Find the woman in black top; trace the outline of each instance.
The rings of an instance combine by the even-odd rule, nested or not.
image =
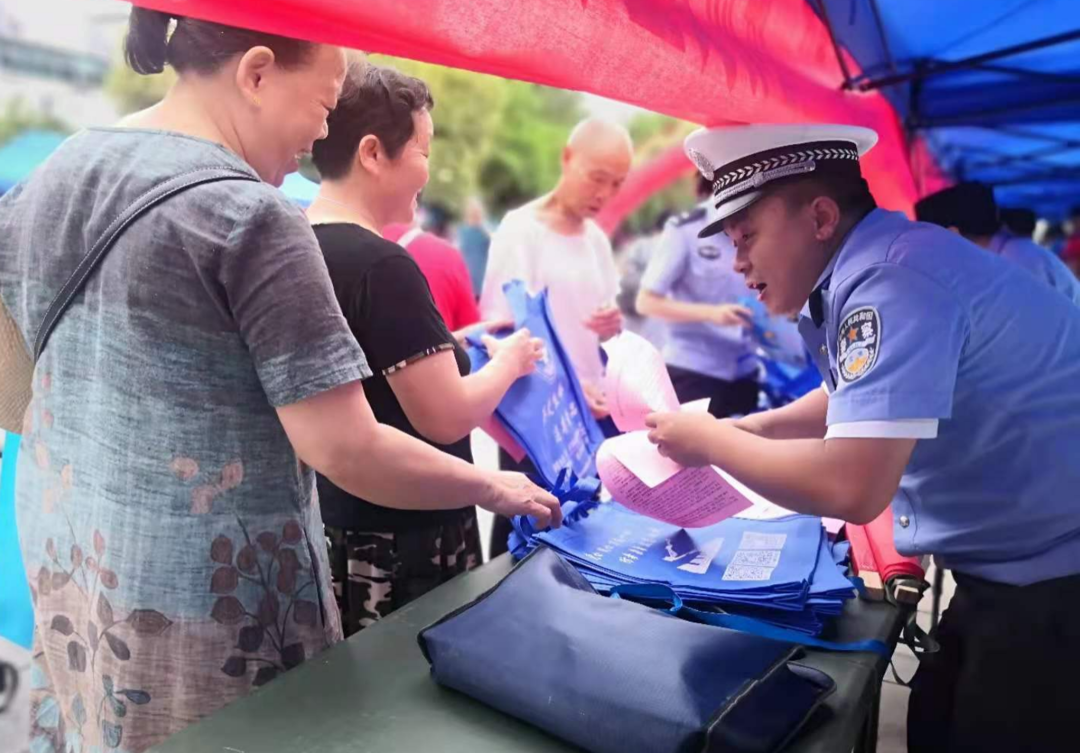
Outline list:
[[[329,136],[314,147],[313,158],[322,176],[321,190],[309,210],[341,308],[374,373],[363,385],[376,419],[428,442],[453,455],[471,461],[469,433],[490,416],[513,382],[533,370],[542,345],[523,330],[502,341],[485,340],[493,356],[491,363],[472,376],[468,356],[449,331],[433,302],[428,284],[416,263],[402,247],[380,236],[386,224],[413,222],[419,192],[427,184],[433,101],[425,83],[391,69],[357,64],[350,70],[337,107],[328,120]],[[322,512],[331,542],[331,563],[346,635],[361,629],[451,577],[480,563],[481,552],[474,508],[423,511],[390,509],[373,500],[359,500],[320,476],[319,489]]]

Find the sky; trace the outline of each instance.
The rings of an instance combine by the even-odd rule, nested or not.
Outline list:
[[[585,107],[589,114],[624,124],[628,123],[636,114],[644,113],[648,111],[638,107],[592,94],[583,94]]]
[[[116,0],[0,0],[0,29],[8,33],[14,29],[19,37],[25,40],[89,53],[110,54],[126,19],[129,6]]]

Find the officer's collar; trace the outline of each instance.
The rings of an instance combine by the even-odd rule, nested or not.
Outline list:
[[[828,288],[835,265],[841,249],[837,249],[820,275],[808,300],[800,313],[802,317],[811,319],[816,327],[820,328],[824,320],[823,309],[823,294]]]
[[[851,240],[857,235],[855,231],[864,229],[882,216],[888,216],[890,213],[877,209],[868,211],[865,216],[852,226],[831,258],[818,278],[818,282],[814,285],[813,290],[799,314],[806,319],[812,321],[814,326],[820,328],[825,322],[825,316],[824,295],[833,279],[833,273],[841,256],[851,248],[855,247]]]

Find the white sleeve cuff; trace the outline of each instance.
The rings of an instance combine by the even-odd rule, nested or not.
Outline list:
[[[823,380],[821,384],[821,388],[825,393],[827,395],[831,395],[831,391],[829,389],[825,380]]]
[[[841,423],[828,426],[825,439],[844,438],[892,438],[915,439],[933,439],[937,437],[938,427],[938,419],[900,419],[896,420],[872,420]]]

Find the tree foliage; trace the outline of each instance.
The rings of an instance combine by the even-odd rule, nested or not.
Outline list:
[[[20,97],[15,97],[4,103],[3,108],[0,112],[0,146],[25,130],[36,129],[51,130],[66,134],[71,132],[71,128],[63,121],[50,114],[40,112],[33,109]]]
[[[551,189],[559,178],[561,152],[572,127],[587,114],[579,93],[399,58],[372,54],[370,62],[392,66],[422,80],[430,87],[436,104],[433,114],[436,132],[431,159],[431,180],[424,194],[424,202],[438,206],[457,216],[470,196],[479,195],[494,217]],[[106,79],[105,90],[124,114],[144,109],[160,101],[176,77],[170,68],[160,75],[143,77],[118,61]],[[686,136],[694,125],[659,114],[642,113],[628,123],[640,164]],[[693,181],[681,181],[654,196],[628,219],[625,227],[634,232],[647,232],[664,210],[682,210],[694,204]],[[317,171],[307,162],[300,169],[305,176],[317,180]]]
[[[577,93],[455,69],[385,56],[371,56],[371,62],[391,66],[426,81],[437,104],[433,113],[436,129],[431,165],[432,179],[425,193],[425,201],[445,208],[457,215],[470,195],[480,195],[494,216],[550,189],[559,176],[559,156],[570,130],[586,114]]]
[[[680,212],[690,208],[696,203],[696,176],[692,174],[675,182],[652,196],[624,221],[622,230],[634,234],[647,234],[655,230],[658,223],[666,214]],[[646,162],[677,143],[681,143],[690,132],[696,128],[695,124],[654,113],[644,113],[637,116],[627,125],[635,144],[638,163]]]
[[[145,109],[160,101],[176,79],[176,74],[168,66],[163,73],[155,75],[140,75],[121,62],[117,62],[111,68],[105,82],[105,92],[113,100],[121,114],[127,114]]]

